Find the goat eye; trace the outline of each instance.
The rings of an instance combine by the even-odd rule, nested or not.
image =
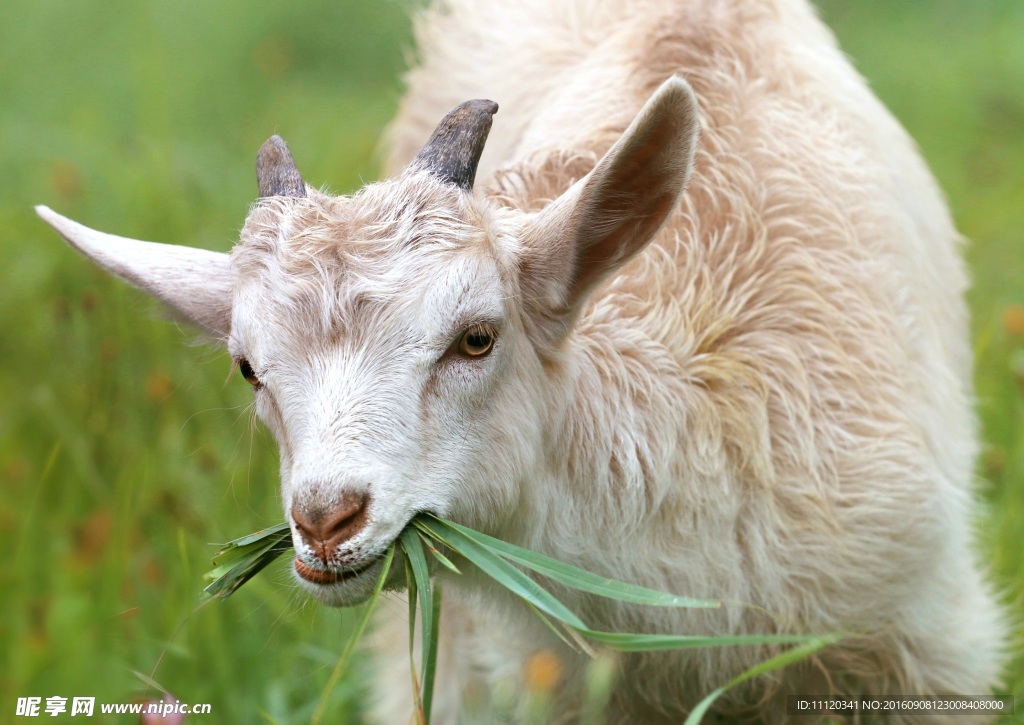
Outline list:
[[[257,377],[250,364],[246,359],[241,359],[239,362],[239,369],[242,376],[248,383],[254,387],[257,387],[260,383],[259,378]]]
[[[494,338],[493,332],[483,326],[474,326],[465,331],[460,338],[458,345],[458,350],[460,354],[469,357],[481,357],[488,354],[491,350],[493,346]]]

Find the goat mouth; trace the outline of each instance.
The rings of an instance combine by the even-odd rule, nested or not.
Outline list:
[[[320,585],[327,585],[346,581],[357,578],[375,563],[376,558],[357,568],[344,570],[321,569],[315,568],[305,563],[300,557],[296,556],[294,563],[294,569],[301,578],[312,583]]]

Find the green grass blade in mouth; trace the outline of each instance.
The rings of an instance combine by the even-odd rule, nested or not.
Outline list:
[[[601,577],[586,571],[436,517],[431,517],[415,522],[422,532],[444,543],[507,587],[506,583],[482,566],[478,558],[486,553],[505,561],[517,563],[564,585],[604,597],[647,605],[689,608],[721,607],[719,602],[676,596]],[[717,636],[700,636],[597,631],[584,626],[578,618],[571,620],[537,606],[538,614],[542,611],[565,623],[587,638],[619,651],[631,652],[727,646],[743,646],[791,644],[802,645],[816,642],[821,638],[807,635],[768,634]],[[523,597],[532,606],[537,605],[534,599]],[[544,618],[550,628],[554,624]],[[539,591],[548,592],[538,585]]]
[[[400,536],[401,544],[413,576],[412,584],[419,593],[419,604],[421,627],[423,676],[421,685],[422,692],[419,698],[422,706],[423,722],[429,725],[432,694],[427,688],[428,680],[432,686],[434,678],[432,670],[431,655],[432,650],[436,654],[437,630],[436,632],[437,617],[434,611],[434,605],[437,600],[436,593],[432,590],[427,559],[420,537],[411,527],[407,527]],[[415,616],[414,606],[410,603],[410,618]],[[410,628],[410,646],[412,646],[412,622]]]
[[[434,586],[431,591],[432,601],[431,605],[432,617],[431,628],[434,634],[430,641],[430,645],[426,650],[425,659],[423,667],[423,703],[427,724],[429,724],[436,672],[436,668],[439,640],[439,625],[441,609],[441,592],[439,587]]]
[[[566,633],[559,629],[557,624],[549,618],[542,612],[527,601],[526,604],[537,618],[569,648],[575,651],[580,651],[580,647],[574,642],[570,640]],[[561,625],[567,628],[568,632],[568,625]]]
[[[841,638],[837,635],[814,636],[777,634],[712,636],[625,633],[591,630],[574,612],[518,567],[523,567],[567,587],[603,597],[642,605],[687,608],[720,607],[720,602],[678,596],[602,577],[432,515],[422,515],[414,519],[398,538],[404,553],[410,609],[410,660],[412,655],[417,605],[421,622],[423,680],[418,680],[414,665],[412,671],[419,721],[429,725],[439,636],[440,590],[431,584],[427,551],[443,566],[456,574],[461,572],[435,544],[448,548],[523,600],[560,637],[555,620],[586,638],[615,650],[630,652],[724,646],[797,645],[739,675],[704,698],[689,716],[685,725],[697,724],[718,696],[744,681],[804,659]],[[216,568],[205,576],[213,581],[204,591],[210,597],[227,597],[292,546],[289,526],[282,524],[226,543],[214,558]],[[362,633],[391,565],[396,546],[391,544],[374,592],[324,691],[313,720],[317,723],[332,689]]]
[[[432,528],[439,523],[440,519],[431,519],[425,522],[414,522],[429,534],[443,542],[501,585],[547,614],[576,628],[586,629],[584,622],[561,602],[527,575],[487,547],[464,535],[457,529],[450,527],[443,527],[442,532],[437,532]]]
[[[414,531],[408,528],[403,533],[401,539],[402,547],[411,566],[416,586],[421,594],[421,606],[422,630],[424,653],[423,661],[426,662],[426,651],[430,642],[435,636],[431,626],[433,618],[431,588],[432,589],[426,556],[419,538]]]
[[[723,646],[744,646],[774,644],[806,644],[819,638],[809,635],[795,635],[775,634],[753,635],[697,636],[660,634],[641,634],[580,630],[585,636],[618,651],[631,652],[676,649],[687,649]]]
[[[418,602],[419,598],[419,586],[413,570],[410,558],[406,552],[404,564],[408,611],[409,641],[409,664],[416,719],[418,725],[424,722],[426,718],[423,707],[420,691],[420,685],[414,657],[415,643],[415,628]]]
[[[287,524],[280,524],[234,540],[225,544],[213,557],[213,561],[217,566],[204,577],[213,581],[203,590],[207,600],[214,598],[226,598],[279,557],[292,548],[290,528]]]
[[[434,557],[446,568],[456,574],[461,574],[461,571],[435,546],[433,541],[419,530],[417,530],[417,534]]]
[[[683,597],[603,577],[532,551],[514,545],[437,517],[429,517],[428,526],[436,525],[441,533],[452,529],[506,559],[512,561],[568,587],[594,594],[602,597],[651,606],[690,608],[716,608],[721,606],[721,602]]]
[[[223,553],[231,549],[243,549],[251,545],[260,543],[271,537],[275,538],[284,535],[290,535],[290,528],[287,522],[269,527],[231,541],[223,545],[223,550],[218,553]]]

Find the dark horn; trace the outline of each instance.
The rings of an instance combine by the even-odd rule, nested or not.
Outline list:
[[[444,117],[427,142],[413,160],[412,166],[427,170],[442,180],[467,191],[472,189],[480,157],[492,123],[492,116],[498,111],[498,106],[494,101],[478,99],[462,103]]]
[[[275,196],[282,196],[298,198],[306,197],[306,188],[285,142],[278,135],[272,135],[259,149],[256,165],[259,199]]]

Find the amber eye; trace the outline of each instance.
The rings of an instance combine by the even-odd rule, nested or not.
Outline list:
[[[493,332],[487,328],[480,326],[474,326],[465,331],[460,338],[458,345],[458,349],[459,353],[468,357],[481,357],[489,353],[493,347],[494,339]]]
[[[238,364],[241,375],[248,383],[254,387],[261,385],[258,377],[257,377],[250,364],[246,359],[240,359]]]

